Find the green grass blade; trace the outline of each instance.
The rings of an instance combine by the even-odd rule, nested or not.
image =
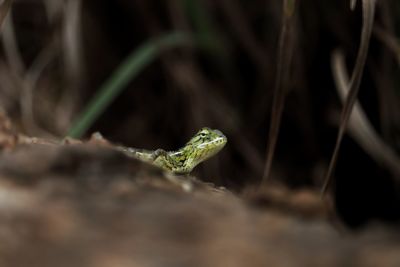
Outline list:
[[[114,72],[104,83],[94,97],[93,97],[84,110],[70,129],[67,135],[74,138],[78,138],[82,137],[98,118],[121,92],[125,89],[129,82],[133,80],[140,72],[157,58],[162,51],[172,48],[190,43],[190,39],[188,35],[178,32],[173,32],[162,36],[154,40],[150,40],[129,55]]]

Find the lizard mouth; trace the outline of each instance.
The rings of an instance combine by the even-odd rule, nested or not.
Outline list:
[[[212,141],[212,143],[218,146],[220,146],[219,150],[223,148],[227,142],[227,138],[226,137],[220,130],[216,129],[213,130],[219,137]]]
[[[202,149],[206,149],[211,147],[218,148],[217,152],[218,151],[227,143],[227,141],[226,137],[222,134],[222,136],[220,136],[208,142],[203,143],[199,145],[198,144],[198,148]]]
[[[213,140],[208,144],[213,145],[217,148],[218,148],[218,151],[222,149],[224,147],[227,142],[227,138],[222,134],[223,135]]]
[[[226,139],[226,137],[220,130],[216,129],[213,130],[213,131],[218,134],[221,138]]]

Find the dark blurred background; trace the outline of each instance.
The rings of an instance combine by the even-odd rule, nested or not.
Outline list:
[[[98,130],[109,140],[129,146],[151,149],[161,148],[172,150],[180,147],[200,128],[206,126],[219,129],[228,136],[228,145],[219,155],[197,168],[195,174],[202,179],[223,186],[240,193],[249,186],[259,184],[264,168],[273,92],[276,79],[278,44],[282,23],[282,1],[196,0],[145,1],[137,0],[96,1],[92,0],[15,0],[2,32],[2,57],[0,61],[0,105],[12,119],[20,131],[29,135],[50,138],[63,138],[81,114],[85,106],[106,80],[129,54],[150,40],[177,30],[197,37],[192,43],[163,51],[155,60],[141,71],[90,128],[85,137]],[[306,1],[296,1],[290,45],[294,49],[280,131],[272,168],[272,179],[294,188],[311,187],[319,190],[335,143],[341,107],[332,77],[331,66],[331,52],[340,47],[346,56],[348,68],[352,68],[358,51],[362,20],[360,0],[354,12],[349,9],[349,1]],[[375,218],[393,221],[399,218],[399,192],[391,174],[360,147],[357,141],[346,135],[340,152],[333,189],[337,211],[349,225],[356,226]],[[399,68],[395,55],[374,33],[360,91],[359,99],[369,119],[376,130],[389,146],[399,152],[400,143]],[[392,37],[400,36],[400,1],[378,1],[374,23]]]

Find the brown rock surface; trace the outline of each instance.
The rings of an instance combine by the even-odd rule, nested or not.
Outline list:
[[[0,258],[1,266],[98,266],[102,267],[123,266],[400,266],[400,240],[395,232],[369,230],[356,234],[340,233],[323,217],[302,217],[294,214],[287,208],[280,212],[279,207],[257,207],[240,199],[227,191],[217,190],[208,185],[196,181],[192,191],[186,192],[178,185],[163,177],[158,171],[134,162],[111,150],[87,145],[57,146],[33,145],[18,146],[11,152],[4,152],[0,158]],[[301,192],[299,199],[310,199]]]

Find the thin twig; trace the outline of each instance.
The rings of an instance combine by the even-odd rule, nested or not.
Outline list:
[[[290,38],[291,32],[293,13],[294,15],[294,2],[291,0],[286,0],[283,2],[282,21],[282,26],[280,35],[276,77],[275,83],[273,103],[272,105],[271,120],[268,141],[266,156],[266,161],[263,176],[261,181],[261,185],[265,184],[269,177],[278,136],[283,109],[287,86],[287,81],[289,78],[289,71],[291,63],[293,45]]]

